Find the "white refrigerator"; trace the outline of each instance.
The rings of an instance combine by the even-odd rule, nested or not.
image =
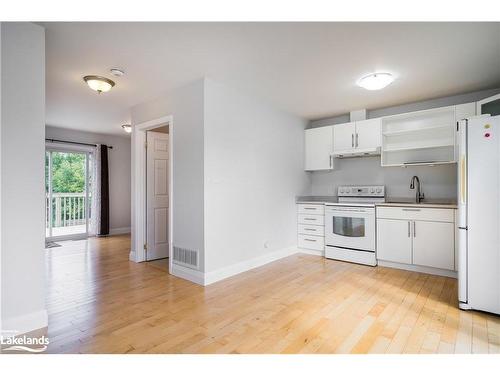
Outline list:
[[[458,254],[459,307],[463,309],[471,309],[500,314],[500,116],[483,115],[460,121],[458,125],[458,211],[457,219]]]

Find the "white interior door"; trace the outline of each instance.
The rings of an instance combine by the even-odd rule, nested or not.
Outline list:
[[[168,222],[169,184],[168,177],[169,155],[169,134],[147,131],[147,176],[146,180],[147,190],[147,244],[146,259],[147,261],[169,257],[168,238]]]

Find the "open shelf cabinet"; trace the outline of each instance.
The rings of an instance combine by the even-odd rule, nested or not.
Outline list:
[[[438,164],[455,162],[455,107],[451,106],[387,117],[382,119],[382,156],[381,160],[382,166],[394,166]]]

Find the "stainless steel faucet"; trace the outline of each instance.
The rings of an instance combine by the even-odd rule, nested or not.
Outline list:
[[[417,182],[416,195],[416,199],[415,197],[416,203],[420,203],[424,198],[424,194],[421,191],[421,185],[418,176],[413,176],[411,180],[410,187],[410,189],[415,189],[415,181]]]

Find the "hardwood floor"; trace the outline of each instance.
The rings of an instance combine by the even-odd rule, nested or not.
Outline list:
[[[128,235],[63,243],[63,247],[47,249],[49,336],[49,353],[500,353],[500,317],[484,313],[460,311],[457,307],[457,283],[454,279],[380,267],[374,268],[334,261],[311,255],[295,255],[220,282],[204,288],[170,275],[163,269],[146,263],[136,264],[128,261],[130,242]]]

